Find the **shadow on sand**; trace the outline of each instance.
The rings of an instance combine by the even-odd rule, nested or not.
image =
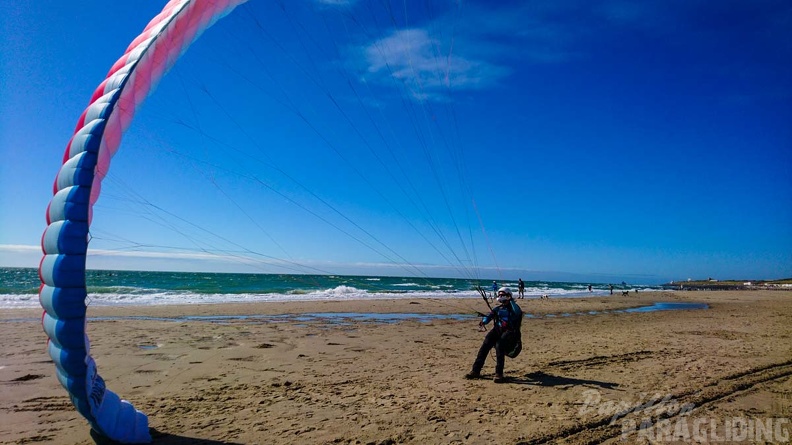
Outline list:
[[[165,433],[158,431],[154,428],[150,428],[150,432],[152,437],[152,443],[159,445],[243,445],[242,443],[222,441],[206,439],[193,438]],[[119,442],[113,441],[104,436],[97,433],[92,429],[90,433],[92,438],[97,445],[112,445],[119,444]]]
[[[605,389],[615,389],[619,385],[615,383],[605,382],[594,380],[572,378],[548,374],[541,371],[526,374],[522,377],[507,377],[505,383],[553,387],[558,386],[579,386],[597,387]]]

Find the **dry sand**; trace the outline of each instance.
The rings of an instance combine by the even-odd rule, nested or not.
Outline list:
[[[467,308],[485,310],[483,302],[472,300],[413,300],[115,308],[91,307],[90,317],[111,316],[88,322],[92,353],[109,388],[148,414],[156,444],[354,443],[371,444],[419,443],[430,444],[642,443],[655,435],[631,435],[622,443],[622,429],[645,421],[663,426],[680,424],[679,406],[692,409],[685,418],[712,423],[722,436],[727,418],[768,419],[780,434],[792,431],[792,291],[721,291],[717,292],[663,292],[580,299],[520,300],[524,311],[539,316],[524,321],[522,355],[505,363],[510,382],[496,385],[491,379],[464,380],[483,337],[474,318],[455,320],[332,323],[326,320],[264,322],[255,318],[218,322],[149,320],[138,316],[299,314],[304,312],[461,313]],[[87,422],[77,414],[55,376],[54,367],[45,350],[46,337],[37,321],[40,310],[4,310],[0,316],[0,444],[94,444]],[[590,313],[643,305],[658,301],[706,302],[710,309],[643,313]],[[487,361],[483,372],[492,377],[494,353]],[[667,399],[662,403],[649,403],[652,396]],[[625,415],[611,418],[620,406]]]

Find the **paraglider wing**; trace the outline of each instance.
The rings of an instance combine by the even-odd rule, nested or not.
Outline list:
[[[57,378],[69,394],[74,405],[97,432],[121,443],[146,443],[151,441],[147,416],[106,388],[90,354],[90,345],[85,331],[87,294],[85,274],[86,256],[93,205],[100,195],[101,183],[109,168],[111,158],[119,148],[121,137],[131,122],[137,108],[178,58],[202,32],[245,0],[215,0],[211,1],[171,0],[129,46],[123,56],[113,65],[106,78],[95,91],[88,106],[79,119],[74,133],[65,150],[62,166],[55,180],[52,199],[46,211],[47,227],[42,236],[43,257],[39,269],[41,284],[39,296],[43,308],[42,325],[48,337],[48,351],[56,365]]]

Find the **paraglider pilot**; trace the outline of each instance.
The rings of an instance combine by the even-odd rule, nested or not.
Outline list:
[[[487,333],[479,350],[471,371],[465,375],[466,380],[479,378],[488,353],[494,348],[496,352],[496,364],[494,382],[499,383],[506,381],[503,374],[505,358],[507,354],[513,357],[519,353],[520,343],[520,325],[522,317],[522,311],[513,299],[511,289],[504,287],[497,290],[497,300],[499,305],[492,309],[490,313],[483,318],[479,325],[484,328],[490,321],[494,321],[494,327]]]

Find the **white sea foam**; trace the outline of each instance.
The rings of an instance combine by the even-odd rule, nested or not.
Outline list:
[[[40,307],[38,294],[0,294],[0,308],[17,308]]]
[[[258,302],[320,301],[427,298],[481,298],[477,291],[446,291],[433,286],[422,291],[388,292],[375,292],[344,285],[322,290],[299,293],[197,293],[189,291],[179,291],[145,290],[138,288],[120,288],[110,293],[90,293],[87,300],[89,305],[98,306],[136,306],[159,305]],[[607,296],[609,291],[600,289],[590,293],[584,288],[576,289],[565,289],[542,287],[530,287],[525,290],[525,299],[537,298],[542,295],[548,295],[553,298],[592,297]],[[0,308],[36,308],[41,306],[37,294],[0,294]],[[416,285],[404,282],[403,287]]]

